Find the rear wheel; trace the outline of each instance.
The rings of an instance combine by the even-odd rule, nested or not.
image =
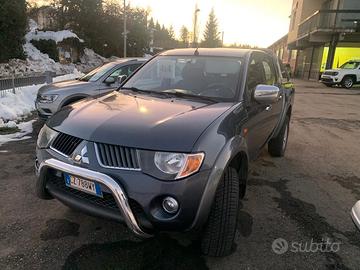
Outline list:
[[[205,227],[202,235],[201,244],[202,252],[206,255],[219,257],[229,255],[232,251],[237,225],[237,219],[239,207],[239,177],[237,172],[234,168],[228,167],[225,171],[217,189],[214,201],[209,216],[208,221]]]
[[[280,157],[284,156],[287,144],[289,131],[289,124],[290,120],[289,116],[286,116],[283,125],[280,130],[278,135],[274,138],[271,139],[268,144],[268,151],[272,157]]]
[[[354,84],[354,79],[350,76],[345,76],[343,80],[342,81],[342,86],[347,89],[353,88],[352,87]]]

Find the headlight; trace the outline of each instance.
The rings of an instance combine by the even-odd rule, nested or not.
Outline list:
[[[58,95],[56,94],[48,95],[44,94],[46,95],[39,95],[38,100],[41,103],[51,103],[55,101],[58,97]]]
[[[48,148],[58,133],[54,130],[51,129],[45,125],[44,125],[38,134],[37,145],[40,148]]]
[[[157,168],[162,172],[166,174],[173,175],[175,176],[175,179],[183,178],[197,172],[200,168],[202,164],[204,157],[204,153],[188,154],[178,153],[160,152],[156,152],[154,156],[154,162]]]

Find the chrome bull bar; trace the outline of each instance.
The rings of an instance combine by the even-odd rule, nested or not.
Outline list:
[[[145,238],[153,237],[152,235],[145,232],[141,229],[130,207],[129,202],[125,193],[118,183],[112,178],[108,175],[87,169],[68,164],[58,160],[51,158],[41,162],[37,169],[38,176],[42,170],[48,168],[52,168],[72,175],[91,180],[93,180],[106,186],[109,188],[115,200],[123,218],[126,224],[131,231],[138,236]]]

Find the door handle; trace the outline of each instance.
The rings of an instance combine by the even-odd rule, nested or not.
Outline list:
[[[268,105],[265,109],[266,111],[270,111],[272,109],[272,105]]]

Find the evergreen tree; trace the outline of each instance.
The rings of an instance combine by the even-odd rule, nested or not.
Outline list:
[[[24,36],[26,32],[27,25],[26,4],[25,0],[0,0],[0,62],[6,61],[12,58],[17,58],[24,59],[25,57],[23,50],[22,44],[24,43]]]
[[[182,28],[180,30],[180,41],[181,41],[183,46],[186,47],[190,46],[189,45],[189,32],[186,26],[182,26]]]
[[[221,46],[221,42],[220,37],[218,30],[218,24],[217,19],[215,15],[214,9],[212,9],[209,15],[208,20],[206,24],[203,40],[201,44],[204,47],[212,48],[215,47],[219,47]]]

